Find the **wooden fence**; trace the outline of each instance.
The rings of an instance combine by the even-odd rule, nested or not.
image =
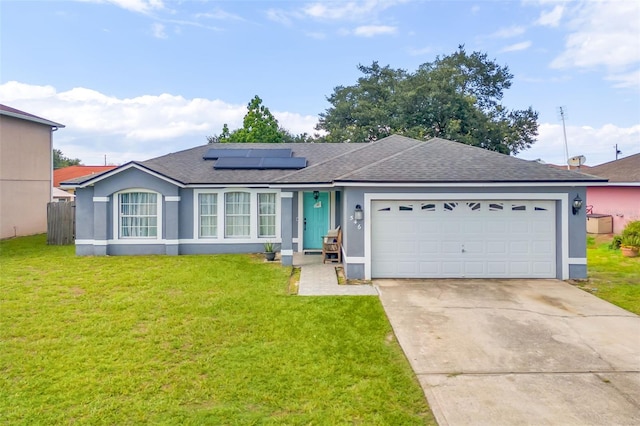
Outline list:
[[[47,243],[50,245],[64,245],[73,244],[75,239],[75,202],[50,202],[47,206]]]

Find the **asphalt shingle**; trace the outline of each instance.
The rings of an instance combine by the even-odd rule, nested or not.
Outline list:
[[[228,170],[217,170],[213,168],[215,161],[203,159],[204,154],[213,146],[208,144],[137,163],[155,172],[184,184],[283,184],[287,185],[304,184],[327,184],[343,182],[403,183],[506,182],[559,182],[604,181],[605,179],[571,171],[555,169],[536,162],[518,159],[513,157],[452,141],[436,138],[424,142],[395,135],[370,143],[354,143],[324,144],[313,143],[281,144],[260,143],[252,144],[216,144],[215,149],[272,149],[291,148],[294,157],[306,157],[307,167],[296,171],[279,169],[261,170],[256,169]]]

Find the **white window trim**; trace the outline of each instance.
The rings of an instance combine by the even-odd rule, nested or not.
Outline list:
[[[163,196],[161,193],[147,189],[141,188],[131,188],[125,190],[119,191],[113,194],[112,199],[113,211],[113,224],[112,228],[113,234],[113,238],[109,241],[120,242],[126,241],[133,242],[145,242],[148,244],[151,242],[155,243],[163,239],[163,211],[162,207],[163,203]],[[157,194],[157,235],[154,237],[120,237],[120,194],[129,193],[138,193],[137,192]]]
[[[279,190],[264,188],[227,187],[225,188],[193,189],[193,238],[187,241],[193,243],[230,244],[263,243],[267,241],[281,242],[281,195]],[[225,224],[226,218],[225,213],[226,193],[242,192],[249,193],[250,197],[250,233],[248,238],[231,238],[225,237]],[[258,193],[271,193],[276,194],[276,234],[272,237],[258,237]],[[218,217],[217,230],[217,237],[200,237],[199,198],[200,194],[217,194],[218,201],[217,210]]]
[[[275,238],[278,236],[277,228],[278,220],[278,198],[277,193],[274,200],[274,214],[266,214],[262,216],[268,217],[273,216],[274,218],[274,235],[266,236],[260,236],[260,216],[259,203],[260,205],[259,195],[264,194],[274,194],[270,192],[259,191],[256,195],[257,202],[256,205],[256,221],[257,232],[258,238],[264,239]]]

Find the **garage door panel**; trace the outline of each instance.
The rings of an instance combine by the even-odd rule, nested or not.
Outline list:
[[[421,276],[436,277],[438,276],[440,263],[433,261],[421,261],[419,264],[419,271]]]
[[[473,262],[465,261],[464,266],[465,276],[471,277],[484,276],[485,274],[485,266],[486,266],[485,262],[477,261],[479,262]]]
[[[524,240],[520,240],[518,241],[513,241],[509,242],[509,252],[512,254],[518,254],[520,255],[529,253],[529,243],[531,242]]]
[[[487,249],[486,251],[488,255],[503,255],[507,253],[507,243],[504,241],[487,241],[486,245]]]
[[[488,233],[497,233],[495,234],[506,233],[508,230],[508,224],[503,220],[496,220],[492,218],[485,222],[485,231]]]
[[[553,270],[553,265],[549,262],[535,262],[535,260],[532,264],[532,269],[534,273],[539,274],[551,273]]]
[[[532,250],[533,254],[544,254],[548,253],[553,250],[554,250],[554,245],[549,241],[543,241],[537,240],[539,241],[533,241],[532,244]]]
[[[439,252],[439,246],[438,242],[434,241],[420,241],[419,250],[420,254],[434,254]]]
[[[462,249],[462,247],[461,249],[462,243],[458,241],[443,241],[441,244],[441,252],[444,254],[454,254],[461,253]]]
[[[530,266],[531,268],[530,262],[526,261],[510,261],[509,264],[509,276],[520,277],[528,276],[530,273]]]
[[[503,261],[488,261],[487,264],[487,274],[491,276],[507,276],[508,272],[507,262]]]
[[[485,241],[467,241],[462,244],[462,248],[461,253],[464,253],[468,255],[482,254],[483,256],[485,253]]]
[[[401,255],[412,255],[418,252],[419,242],[417,241],[399,241],[397,244],[396,249],[397,253]]]
[[[416,231],[422,234],[436,234],[441,232],[441,225],[437,221],[433,220],[425,220],[424,218],[420,218],[418,221],[415,231]]]
[[[532,201],[486,200],[476,201],[426,200],[394,201],[376,201],[372,202],[371,256],[373,277],[530,277],[551,278],[555,276],[556,259],[555,201],[543,200]]]
[[[441,271],[444,276],[455,277],[464,276],[463,266],[461,261],[444,261],[441,263],[442,267]]]

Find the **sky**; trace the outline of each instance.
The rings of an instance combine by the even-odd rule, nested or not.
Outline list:
[[[87,165],[122,164],[132,160],[143,160],[205,144],[207,135],[218,134],[226,122],[231,130],[241,127],[248,102],[257,94],[283,127],[294,133],[314,133],[319,114],[331,106],[326,100],[337,86],[354,85],[361,74],[356,67],[374,62],[414,72],[420,65],[455,52],[463,44],[467,52],[480,51],[499,64],[507,66],[514,77],[501,103],[510,110],[532,107],[539,113],[539,138],[532,148],[518,154],[519,158],[566,165],[566,156],[584,155],[588,166],[615,160],[615,145],[621,152],[619,158],[640,152],[640,0],[568,1],[542,0],[504,1],[479,0],[471,1],[361,0],[332,2],[322,1],[94,0],[0,0],[0,103],[64,124],[54,135],[54,147]],[[560,108],[565,112],[567,144],[565,148]]]

